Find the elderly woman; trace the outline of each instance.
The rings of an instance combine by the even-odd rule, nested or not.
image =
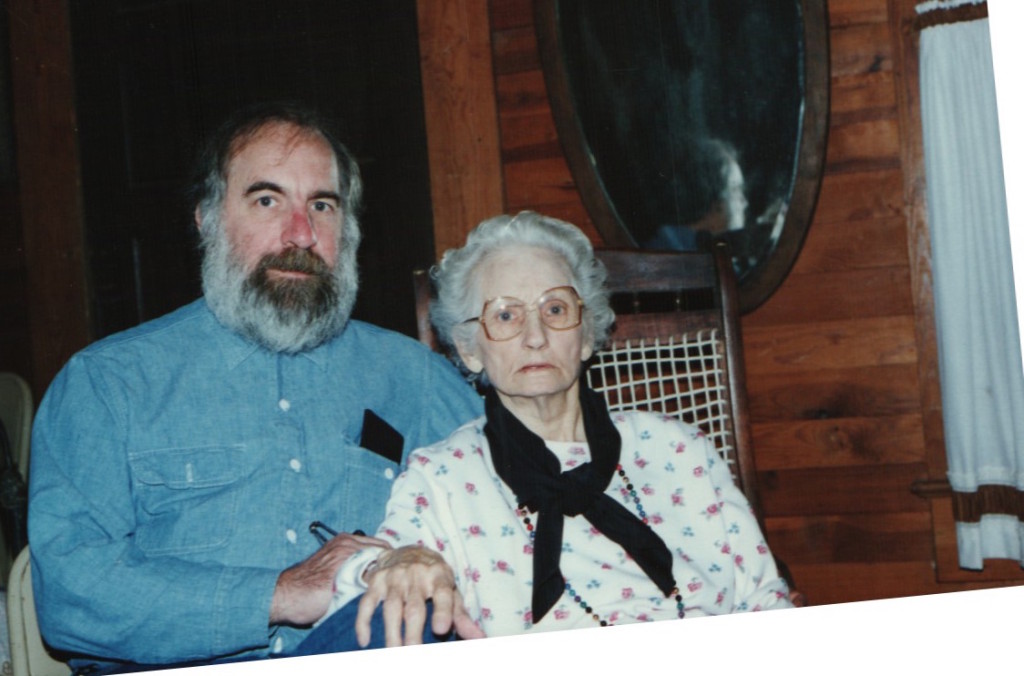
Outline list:
[[[580,381],[582,365],[606,339],[614,318],[604,285],[605,273],[585,235],[571,224],[524,211],[513,218],[502,216],[482,222],[469,236],[464,248],[448,251],[434,271],[439,295],[431,316],[441,340],[454,350],[462,367],[485,387],[485,416],[456,430],[448,439],[413,453],[405,472],[395,481],[385,520],[375,535],[394,546],[382,559],[390,560],[396,551],[415,549],[448,562],[470,618],[489,636],[789,607],[788,592],[743,494],[736,488],[726,465],[701,430],[667,416],[644,412],[609,414],[603,399]],[[366,550],[350,558],[337,574],[335,609],[379,584],[381,550]],[[406,574],[391,569],[388,589],[404,589]]]

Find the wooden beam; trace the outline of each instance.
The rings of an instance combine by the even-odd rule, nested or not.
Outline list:
[[[449,248],[463,245],[466,234],[480,221],[504,211],[499,135],[488,10],[488,3],[477,0],[417,0],[422,78],[434,220],[435,250],[439,255]]]
[[[8,0],[9,11],[13,106],[22,225],[26,260],[32,353],[33,390],[38,398],[54,376],[72,354],[90,342],[80,172],[77,139],[69,14],[66,0],[41,3],[34,0]]]

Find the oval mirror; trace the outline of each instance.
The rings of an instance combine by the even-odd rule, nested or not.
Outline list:
[[[779,0],[767,3],[750,0],[633,0],[629,4],[580,0],[535,0],[538,40],[556,126],[583,203],[608,246],[690,250],[721,240],[729,244],[738,278],[741,311],[748,312],[766,300],[788,274],[804,240],[820,186],[828,123],[828,51],[825,0]]]

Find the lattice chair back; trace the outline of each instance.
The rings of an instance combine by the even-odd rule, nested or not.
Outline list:
[[[751,446],[735,278],[729,256],[723,247],[711,253],[601,250],[596,254],[606,267],[616,318],[610,343],[590,360],[585,375],[592,388],[604,394],[611,410],[640,409],[672,414],[701,427],[711,438],[761,520]],[[435,351],[439,348],[427,316],[432,293],[429,276],[424,270],[414,273],[419,338]]]
[[[712,253],[603,250],[596,253],[608,270],[608,282],[617,319],[609,344],[592,358],[585,373],[591,387],[603,393],[611,410],[640,409],[672,414],[703,429],[711,438],[760,518],[761,512],[752,455],[735,279],[729,257],[722,247]]]

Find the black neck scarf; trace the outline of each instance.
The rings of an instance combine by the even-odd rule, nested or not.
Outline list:
[[[485,399],[486,424],[484,428],[497,474],[515,492],[519,503],[537,513],[534,539],[532,609],[534,624],[541,619],[563,593],[565,582],[559,567],[565,516],[581,515],[607,537],[622,547],[667,597],[675,586],[672,574],[672,555],[662,540],[636,516],[604,492],[613,477],[619,462],[621,438],[611,419],[603,398],[581,382],[579,388],[585,435],[590,447],[591,461],[563,473],[559,462],[540,437],[532,432],[504,407],[493,388],[488,389]]]

